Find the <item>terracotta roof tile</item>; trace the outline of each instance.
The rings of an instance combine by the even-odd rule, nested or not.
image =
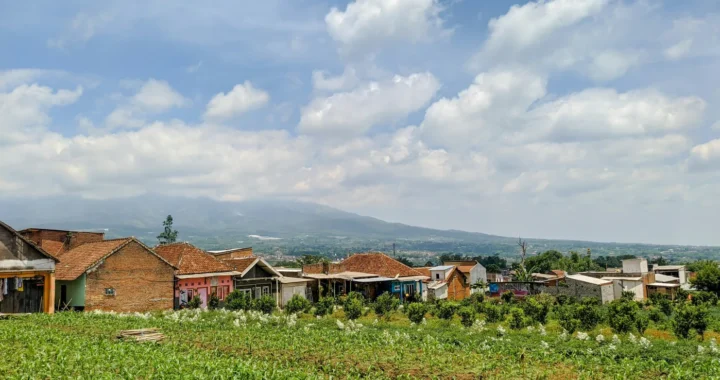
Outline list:
[[[239,272],[243,272],[254,263],[259,257],[244,257],[242,258],[236,258],[224,259],[223,262],[230,266],[235,270]]]
[[[124,238],[120,239],[106,240],[99,242],[85,243],[67,252],[62,255],[60,261],[56,266],[56,280],[64,280],[69,281],[74,280],[85,272],[96,263],[133,239],[134,238]]]
[[[40,246],[47,252],[54,256],[59,257],[65,252],[65,245],[61,242],[49,240],[42,240]]]
[[[458,266],[459,271],[465,273],[470,273],[471,271],[475,266],[473,265],[465,265],[461,266]]]
[[[233,271],[233,268],[204,251],[187,242],[162,245],[154,248],[155,252],[173,265],[178,268],[177,274],[182,275],[226,272]]]
[[[430,271],[430,267],[421,267],[419,268],[413,268],[416,270],[421,273],[421,274],[429,277],[431,275]]]
[[[385,277],[394,277],[398,274],[400,277],[413,276],[422,276],[423,274],[416,270],[382,253],[376,252],[371,253],[354,254],[343,261],[342,264],[347,271],[353,271],[374,274]]]

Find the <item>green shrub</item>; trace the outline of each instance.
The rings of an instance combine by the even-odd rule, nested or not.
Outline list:
[[[408,305],[407,310],[407,315],[410,321],[417,324],[421,323],[427,311],[427,305],[420,302],[415,302],[417,303],[412,303]]]
[[[503,293],[502,292],[501,298],[503,302],[508,303],[512,303],[512,300],[513,302],[515,296],[513,292],[510,290],[508,290]]]
[[[629,301],[634,300],[635,296],[635,293],[632,291],[627,291],[623,290],[621,293],[621,299],[623,300],[627,300]]]
[[[657,324],[662,322],[665,318],[665,314],[659,309],[656,307],[650,307],[648,310],[648,316],[650,320]]]
[[[457,310],[459,306],[456,302],[447,301],[438,304],[437,316],[442,319],[447,320],[452,319]]]
[[[365,302],[365,298],[361,293],[354,291],[352,291],[346,296],[345,301],[346,302],[352,299],[356,299],[360,301],[364,304]],[[345,303],[341,304],[344,305],[345,305]]]
[[[360,317],[362,313],[364,305],[362,301],[358,298],[348,298],[345,303],[344,308],[345,315],[348,320],[354,320]]]
[[[187,303],[187,307],[191,309],[196,309],[200,307],[202,303],[201,299],[196,295]]]
[[[288,302],[285,307],[285,313],[292,314],[302,312],[307,312],[311,307],[311,303],[304,297],[296,293]]]
[[[397,309],[400,303],[398,299],[387,292],[385,292],[377,298],[374,304],[374,308],[375,312],[378,316],[383,317],[389,318],[390,313]]]
[[[226,297],[225,302],[225,307],[232,310],[250,310],[252,307],[252,298],[246,292],[242,292],[238,290],[235,290]]]
[[[629,332],[635,328],[637,316],[639,312],[639,308],[637,303],[626,298],[621,298],[623,299],[612,301],[608,306],[608,321],[611,328],[617,333],[625,333]]]
[[[208,304],[209,309],[213,310],[218,308],[219,307],[220,301],[218,297],[214,292],[211,296],[209,301]]]
[[[271,314],[275,310],[277,306],[275,298],[269,295],[265,295],[253,301],[253,309],[262,312],[266,314]]]
[[[701,291],[692,293],[692,301],[693,305],[697,305],[706,304],[709,306],[716,306],[718,303],[718,296],[714,293],[707,291]]]
[[[315,313],[313,313],[317,316],[324,316],[332,313],[334,309],[335,304],[335,300],[331,297],[323,297],[315,304]]]
[[[644,333],[647,328],[649,323],[649,319],[648,316],[641,312],[638,312],[636,315],[635,322],[635,326],[637,330],[640,335],[644,335]]]
[[[672,323],[673,331],[677,337],[686,339],[690,337],[690,330],[693,329],[704,339],[704,334],[710,322],[708,309],[703,305],[696,306],[686,303],[677,307]]]
[[[487,322],[492,323],[499,322],[503,320],[505,316],[505,310],[503,306],[492,303],[486,303],[483,307]]]
[[[474,308],[469,306],[464,306],[459,309],[457,313],[461,319],[461,324],[465,327],[471,327],[476,319],[476,312]]]
[[[564,294],[563,294],[556,296],[556,301],[558,305],[564,305],[570,303],[574,299]]]
[[[678,288],[676,293],[675,302],[681,303],[686,301],[688,298],[690,294],[687,290],[680,288]]]
[[[510,328],[515,329],[520,329],[526,326],[527,319],[526,319],[524,311],[520,308],[516,307],[510,308],[509,317],[509,324]]]
[[[550,303],[551,301],[547,300],[539,299],[535,297],[527,297],[521,305],[526,316],[533,321],[541,324],[545,324],[547,319],[548,314],[550,309]]]
[[[557,308],[555,313],[559,323],[562,328],[566,330],[571,334],[577,330],[580,326],[581,322],[580,320],[576,318],[576,307],[571,304],[566,304],[558,308]]]
[[[595,298],[588,298],[582,299],[581,303],[575,306],[575,319],[580,320],[580,328],[586,331],[594,329],[602,320],[601,306],[599,305],[599,301]]]

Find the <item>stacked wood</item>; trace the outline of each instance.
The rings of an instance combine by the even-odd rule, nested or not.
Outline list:
[[[138,342],[159,342],[164,340],[165,336],[161,333],[160,333],[158,328],[145,328],[147,329],[128,330],[124,330],[120,331],[117,337],[119,339],[132,340]]]

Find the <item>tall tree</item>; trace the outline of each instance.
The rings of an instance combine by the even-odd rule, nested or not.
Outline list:
[[[698,290],[703,290],[713,292],[716,294],[720,294],[720,268],[716,262],[706,261],[701,264],[700,268],[696,271],[696,277],[690,281]]]
[[[177,240],[178,231],[173,229],[173,219],[171,215],[168,215],[165,221],[163,222],[164,230],[161,234],[156,237],[161,245],[173,243]]]

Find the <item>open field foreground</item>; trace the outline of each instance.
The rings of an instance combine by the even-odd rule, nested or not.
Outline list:
[[[258,312],[185,310],[159,314],[63,313],[52,315],[37,314],[0,321],[1,372],[4,378],[243,378],[448,378],[527,379],[606,378],[648,379],[652,378],[695,379],[720,377],[720,355],[715,341],[717,333],[708,331],[704,341],[694,340],[677,341],[665,332],[648,329],[643,338],[631,334],[616,336],[607,328],[598,328],[590,333],[566,334],[553,320],[546,325],[513,330],[504,324],[486,324],[478,320],[472,327],[464,328],[455,320],[449,322],[430,317],[422,324],[412,325],[402,313],[396,312],[389,321],[377,320],[372,312],[355,322],[345,321],[342,310],[322,319],[306,315],[300,317],[280,315],[268,316]],[[159,327],[166,338],[160,343],[140,343],[115,338],[120,330]]]

